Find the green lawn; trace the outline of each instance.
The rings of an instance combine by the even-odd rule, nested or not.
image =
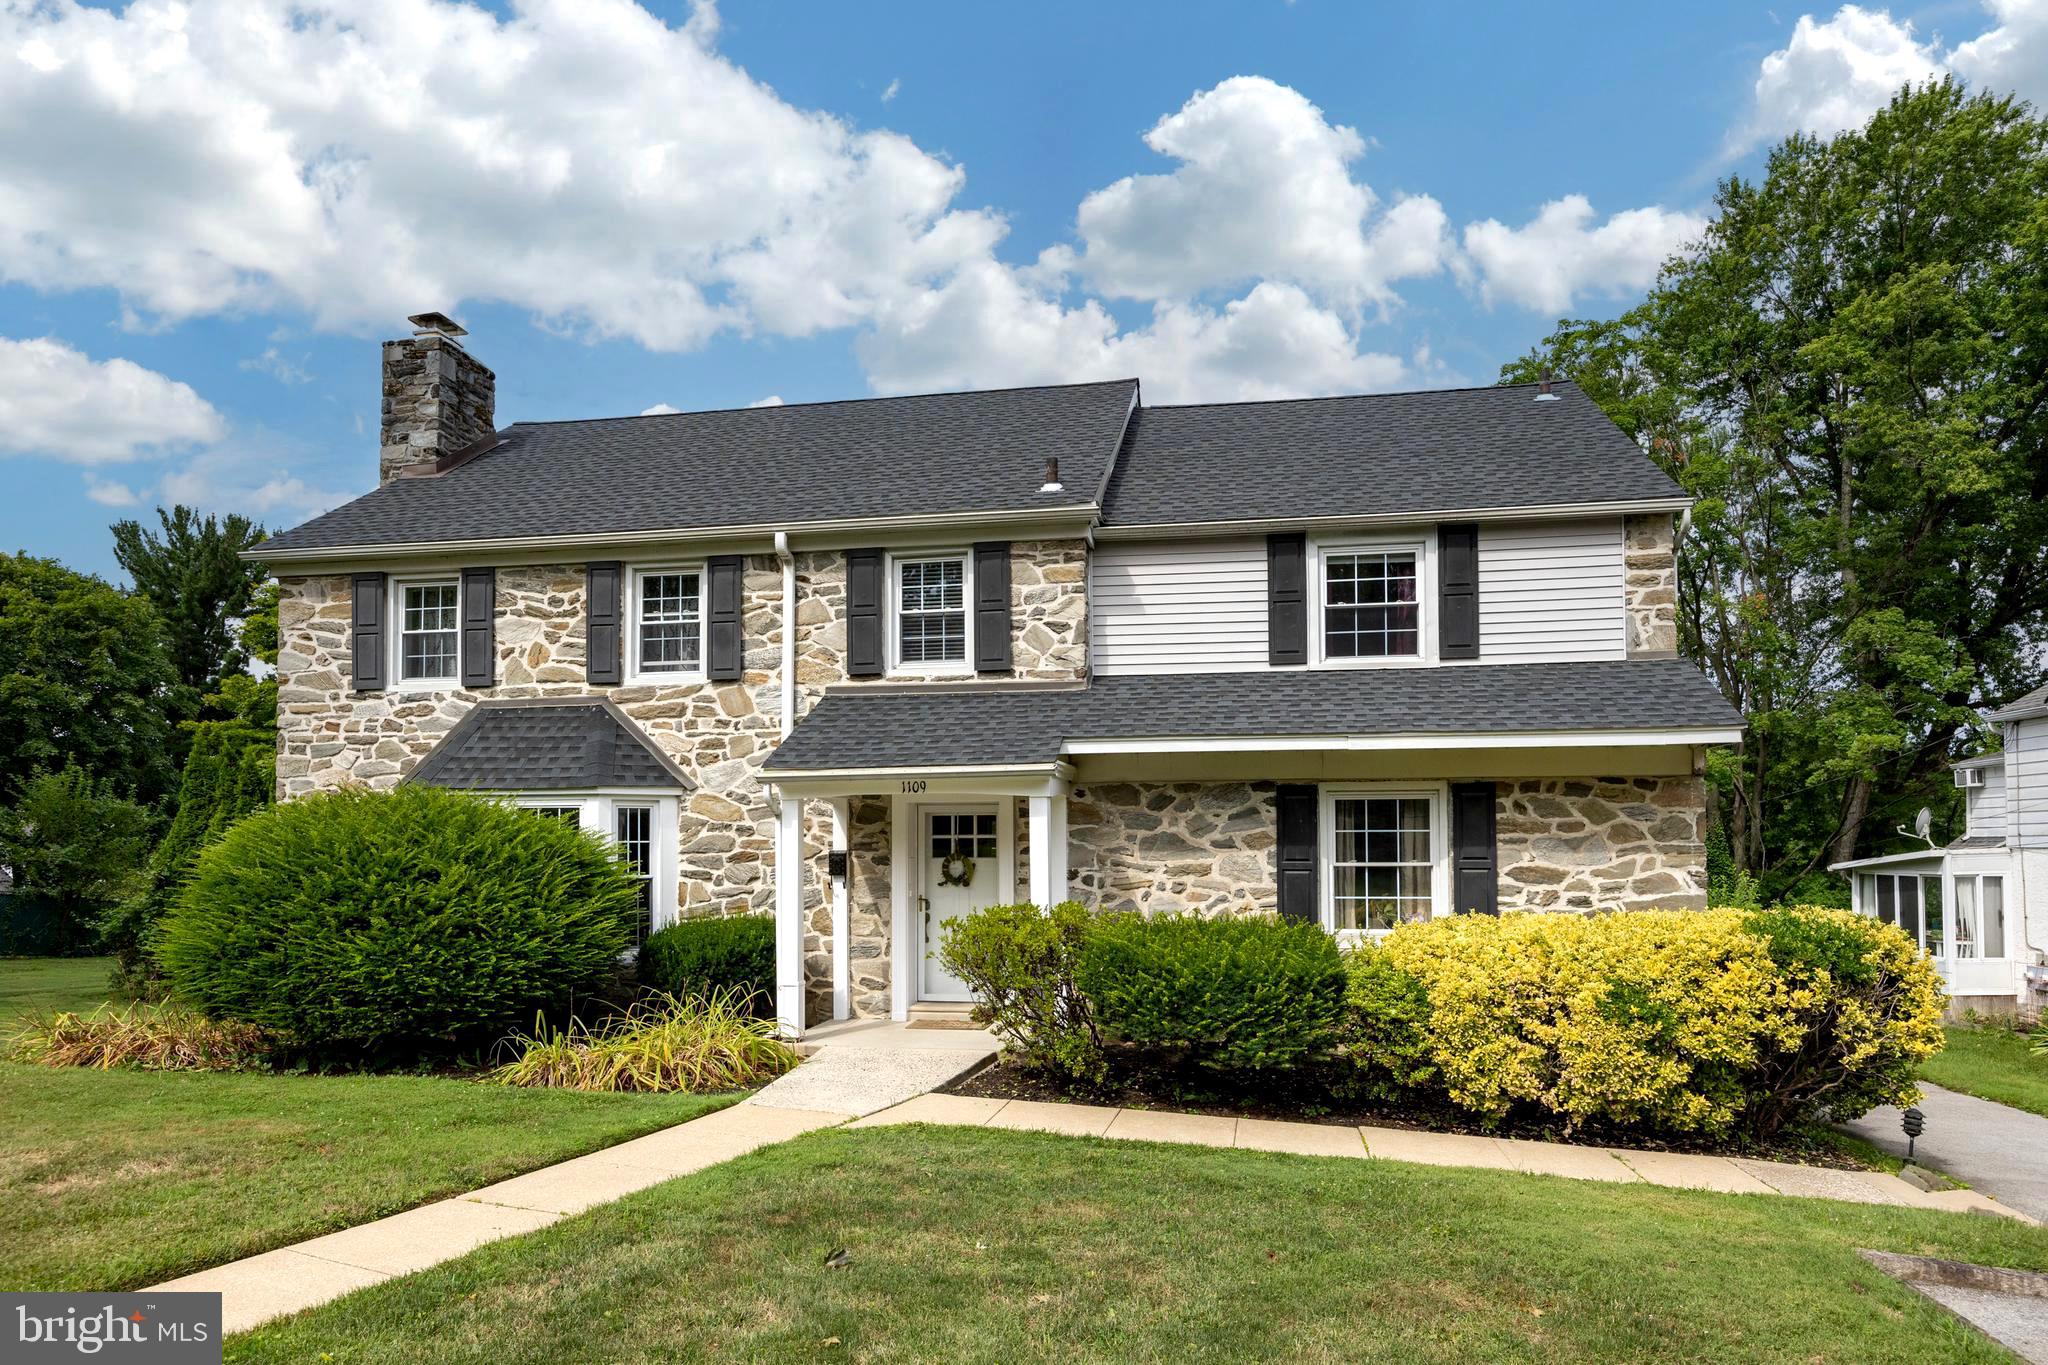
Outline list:
[[[2048,1116],[2048,1057],[2032,1056],[2027,1036],[2000,1025],[1946,1028],[1947,1047],[1921,1067],[1921,1077],[1938,1085]]]
[[[815,1133],[367,1291],[231,1341],[226,1358],[239,1362],[490,1362],[495,1365],[691,1360],[1018,1361],[1575,1361],[1995,1362],[2011,1358],[1854,1256],[1856,1246],[1959,1257],[2048,1270],[2048,1233],[2002,1220],[1783,1198],[1741,1197],[1404,1165],[963,1129],[886,1128]],[[824,1264],[836,1247],[851,1254],[844,1269]]]
[[[75,958],[7,958],[0,958],[0,1033],[12,1027],[22,1016],[46,1010],[67,1010],[84,1013],[109,1000],[113,959],[105,957]]]
[[[505,1088],[446,1078],[390,1076],[308,1076],[46,1069],[0,1062],[0,1288],[13,1290],[112,1289],[135,1287],[352,1225],[643,1134],[722,1106],[734,1097],[603,1095]]]

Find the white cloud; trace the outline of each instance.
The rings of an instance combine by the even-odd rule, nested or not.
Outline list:
[[[1826,137],[1863,124],[1905,85],[1955,74],[1982,91],[2018,94],[2039,104],[2048,98],[2048,0],[1984,0],[1995,27],[1946,51],[1936,35],[1922,39],[1912,22],[1893,18],[1889,11],[1844,5],[1827,21],[1802,14],[1787,45],[1763,58],[1755,85],[1753,110],[1744,125],[1730,135],[1727,151],[1735,154],[1800,130]]]
[[[1401,198],[1375,217],[1379,197],[1349,172],[1367,144],[1355,129],[1333,124],[1299,92],[1261,77],[1235,77],[1196,95],[1144,136],[1149,148],[1181,163],[1170,174],[1129,176],[1087,196],[1079,207],[1078,230],[1084,246],[1070,261],[1092,286],[1109,294],[1149,300],[1178,299],[1263,279],[1290,282],[1348,309],[1391,301],[1391,281],[1434,273],[1444,267],[1451,248],[1445,211],[1428,195]]]
[[[1595,211],[1585,196],[1573,194],[1545,204],[1534,219],[1517,229],[1491,219],[1466,226],[1463,244],[1478,273],[1482,298],[1490,306],[1502,300],[1538,311],[1561,312],[1581,295],[1623,296],[1643,292],[1654,280],[1662,261],[1705,230],[1706,220],[1696,215],[1654,207],[1623,211],[1595,228]]]
[[[85,477],[87,496],[91,501],[107,507],[124,508],[137,505],[140,499],[134,489],[122,482],[102,479],[89,473]]]
[[[885,104],[893,101],[900,92],[901,86],[901,78],[893,78],[884,89],[880,96],[880,101]]]
[[[239,361],[239,369],[268,374],[282,383],[289,385],[307,382],[313,377],[301,362],[292,361],[283,356],[276,345],[266,347],[260,355]]]
[[[640,416],[672,415],[684,411],[679,408],[666,403],[658,403],[640,411]]]
[[[189,386],[121,358],[97,361],[54,338],[20,340],[0,338],[0,454],[39,454],[89,466],[126,461],[217,440],[226,428],[220,414]]]
[[[1469,268],[1441,203],[1423,192],[1382,196],[1353,175],[1370,143],[1285,85],[1244,75],[1197,93],[1144,137],[1172,169],[1113,181],[1078,205],[1074,235],[1019,266],[999,255],[1008,224],[995,210],[959,207],[967,172],[898,134],[792,106],[716,50],[717,10],[703,2],[675,29],[629,0],[515,0],[506,17],[454,0],[134,0],[119,11],[0,3],[0,278],[42,290],[115,289],[131,326],[159,326],[200,315],[302,310],[323,330],[371,331],[422,308],[490,301],[527,310],[546,328],[668,350],[700,346],[716,334],[797,336],[849,329],[876,389],[1041,382],[1138,373],[1156,399],[1279,396],[1420,382],[1436,371],[1369,342],[1366,329],[1399,305],[1398,283]],[[1486,297],[1522,301],[1631,288],[1648,243],[1681,216],[1651,208],[1545,240],[1489,222],[1471,228],[1500,260],[1571,246],[1571,262],[1538,261],[1539,285],[1484,274]],[[1105,296],[1150,304],[1141,324],[1121,326]],[[288,380],[299,368],[272,349],[248,364]],[[244,483],[253,496],[318,498],[318,491]]]
[[[776,407],[784,405],[784,399],[779,395],[772,394],[745,405],[750,408]]]

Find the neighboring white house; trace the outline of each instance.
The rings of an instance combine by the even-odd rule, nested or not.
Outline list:
[[[1855,909],[1913,933],[1937,963],[1956,1008],[1991,1013],[2036,1012],[2048,998],[2048,802],[2048,685],[1987,716],[2002,728],[2003,750],[1955,764],[1954,781],[1966,794],[1966,832],[1947,846],[1838,863],[1831,868],[1851,876]]]

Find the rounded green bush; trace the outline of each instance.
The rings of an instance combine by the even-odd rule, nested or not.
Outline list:
[[[1318,925],[1260,916],[1207,919],[1191,914],[1146,915],[1132,913],[1101,916],[1088,929],[1076,973],[1078,986],[1091,1002],[1105,1034],[1216,1072],[1255,1071],[1303,1065],[1324,1055],[1337,1041],[1346,987],[1346,974],[1335,940]]]
[[[641,985],[678,998],[708,997],[734,991],[753,1013],[773,1013],[775,953],[774,922],[770,915],[746,914],[679,921],[649,936],[638,951],[637,974]]]
[[[292,801],[246,818],[204,852],[163,925],[156,953],[175,995],[213,1017],[255,1023],[317,1052],[369,1056],[432,1055],[478,1045],[612,982],[638,907],[637,880],[598,839],[556,820],[494,801],[432,787],[407,785],[390,792],[346,791]]]

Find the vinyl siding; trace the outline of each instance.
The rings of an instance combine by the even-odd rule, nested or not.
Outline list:
[[[2008,829],[2016,846],[2048,848],[2048,718],[2035,718],[2010,723],[2006,746],[2006,767],[2010,808]]]
[[[1479,539],[1479,603],[1480,661],[1485,662],[1579,661],[1622,659],[1626,655],[1625,576],[1622,525],[1617,519],[1482,526]]]
[[[1990,766],[1982,768],[1984,786],[1964,789],[1966,804],[1966,836],[2006,838],[2007,808],[2004,773],[2001,767]]]
[[[1100,545],[1094,553],[1090,570],[1091,668],[1100,674],[1194,672],[1263,668],[1267,663],[1267,545],[1262,538],[1197,541],[1144,541]]]

